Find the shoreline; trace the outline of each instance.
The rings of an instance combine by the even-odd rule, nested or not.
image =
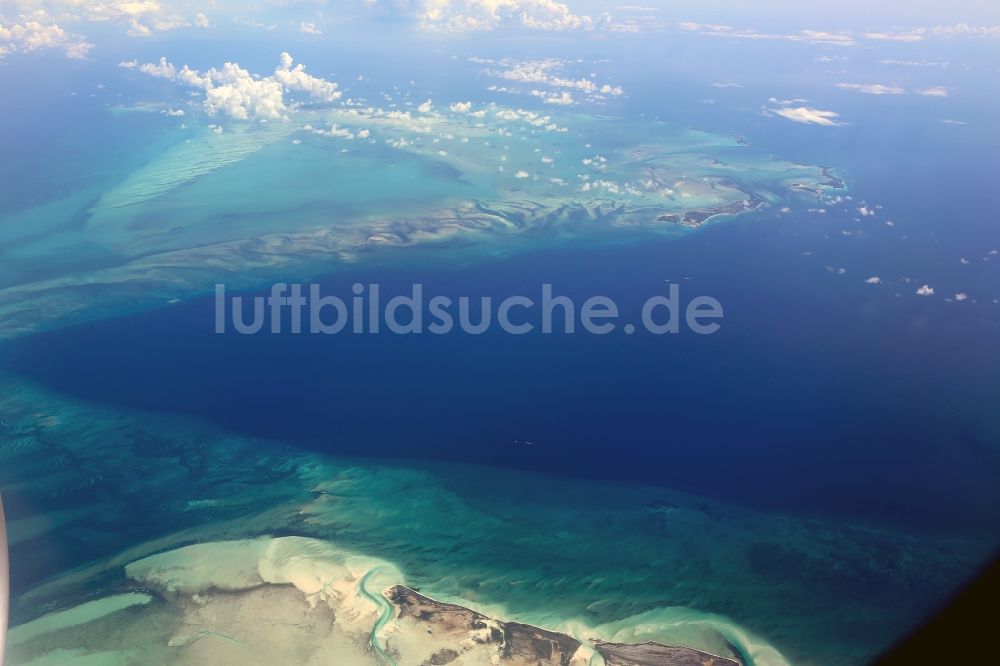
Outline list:
[[[402,465],[398,462],[332,458],[280,444],[236,436],[195,420],[99,406],[69,399],[6,377],[2,382],[0,452],[9,519],[30,529],[15,539],[22,585],[12,609],[19,625],[97,595],[134,591],[121,572],[133,562],[192,545],[265,536],[341,544],[406,575],[377,589],[405,583],[424,595],[519,623],[617,643],[661,642],[725,655],[725,644],[742,645],[747,654],[770,646],[753,636],[778,637],[777,648],[794,663],[835,653],[870,655],[895,636],[890,627],[850,644],[830,636],[831,627],[845,631],[886,621],[907,622],[902,605],[912,600],[911,582],[920,580],[926,595],[951,589],[966,563],[976,560],[981,544],[929,539],[765,513],[669,489],[588,482],[476,465]],[[897,562],[897,576],[863,599],[843,598],[844,592],[883,579],[872,558]],[[824,614],[823,609],[844,607],[852,613]],[[837,571],[828,569],[832,557],[843,564]],[[376,617],[363,630],[367,640]]]

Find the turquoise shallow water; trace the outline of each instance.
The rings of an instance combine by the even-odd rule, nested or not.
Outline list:
[[[3,458],[16,580],[15,623],[87,590],[110,591],[121,585],[115,566],[175,544],[267,534],[296,534],[327,539],[360,554],[373,554],[400,567],[408,584],[437,598],[459,602],[502,616],[586,636],[601,635],[620,640],[658,639],[723,651],[728,641],[756,663],[851,663],[871,656],[954,584],[958,565],[980,556],[982,546],[962,539],[915,539],[887,531],[757,512],[670,490],[468,466],[350,460],[304,454],[265,441],[233,437],[195,422],[98,407],[43,396],[34,387],[5,382]],[[76,570],[40,586],[28,579],[63,567]],[[21,520],[44,506],[47,518]]]

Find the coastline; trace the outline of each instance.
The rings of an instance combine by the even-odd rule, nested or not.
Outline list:
[[[525,666],[655,666],[741,666],[741,661],[690,648],[649,641],[631,644],[576,637],[526,624],[492,618],[462,606],[441,602],[398,583],[375,593],[365,589],[372,577],[393,577],[380,562],[362,562],[326,543],[293,537],[235,542],[203,543],[153,555],[126,566],[127,577],[144,591],[120,592],[64,610],[52,612],[16,628],[10,634],[19,663],[47,663],[69,655],[100,655],[103,662],[132,663],[142,651],[142,664],[233,663],[317,663],[331,659],[391,666],[466,664]],[[126,637],[114,636],[116,619],[128,625]],[[282,626],[296,627],[287,633]]]
[[[74,402],[10,378],[3,378],[0,411],[5,425],[0,447],[17,567],[13,617],[16,629],[49,613],[76,607],[86,599],[156,591],[125,576],[135,563],[207,544],[264,540],[309,546],[310,553],[354,563],[350,580],[359,581],[377,565],[382,573],[367,579],[368,590],[404,584],[433,600],[573,637],[634,645],[652,641],[740,659],[744,664],[823,663],[836,653],[861,660],[883,648],[895,635],[885,622],[912,622],[903,614],[918,580],[924,595],[945,594],[987,545],[953,540],[933,540],[759,512],[665,489],[604,484],[468,465],[405,466],[307,453],[276,443],[237,437],[196,421]],[[238,556],[207,556],[196,579],[259,575],[264,568],[235,566]],[[112,643],[79,643],[81,635],[100,636],[95,629],[63,635],[69,641],[52,649],[99,651]],[[159,603],[141,607],[163,628],[176,625],[179,616]],[[367,639],[379,616],[371,600],[360,600],[370,616],[352,627]],[[869,581],[885,579],[872,562],[892,559],[898,575],[874,588]],[[267,579],[302,583],[301,575],[275,565]],[[839,636],[866,626],[883,628],[846,644]],[[108,636],[124,629],[108,616]],[[173,635],[158,634],[165,650]],[[870,588],[862,599],[850,591]]]

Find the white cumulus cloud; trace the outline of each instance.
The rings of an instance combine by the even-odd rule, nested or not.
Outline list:
[[[140,63],[129,61],[119,63],[121,67],[132,69],[154,76],[172,80],[204,91],[203,109],[210,115],[222,114],[239,120],[260,119],[279,119],[285,117],[289,108],[284,99],[285,92],[303,92],[315,99],[328,102],[341,97],[337,84],[306,73],[303,64],[293,65],[293,58],[287,53],[282,53],[279,65],[271,76],[263,77],[253,75],[236,63],[227,62],[219,69],[213,68],[203,73],[185,66],[179,69],[162,56],[157,63]]]
[[[815,124],[825,126],[833,126],[841,124],[835,119],[839,117],[837,112],[816,109],[807,107],[784,107],[770,110],[774,114],[798,123],[811,124]]]
[[[490,68],[486,70],[489,75],[510,81],[522,83],[539,84],[560,89],[575,90],[591,96],[621,96],[624,92],[620,86],[614,86],[610,84],[600,84],[591,79],[585,77],[575,78],[564,76],[557,73],[564,65],[561,61],[553,59],[544,60],[519,62],[511,64],[502,69]]]
[[[84,58],[93,46],[82,38],[68,33],[55,23],[41,22],[37,20],[25,20],[15,23],[7,23],[0,16],[0,58],[9,53],[16,52],[24,53],[42,49],[58,48],[63,50],[67,57],[78,59]]]
[[[298,64],[292,67],[293,59],[287,52],[283,52],[280,57],[280,66],[275,70],[274,79],[291,91],[300,91],[308,93],[312,97],[326,101],[332,101],[338,99],[341,95],[336,83],[330,82],[324,79],[307,74],[304,65]]]
[[[533,90],[529,93],[533,96],[541,98],[545,104],[569,106],[575,104],[575,101],[571,94],[567,91],[563,91],[559,93],[553,93],[537,90]]]

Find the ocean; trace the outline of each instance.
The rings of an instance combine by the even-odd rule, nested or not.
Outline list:
[[[847,185],[836,202],[801,197],[682,233],[627,226],[599,230],[541,226],[362,251],[269,266],[251,251],[140,268],[121,292],[113,280],[71,284],[62,300],[25,299],[16,288],[85,271],[117,269],[171,251],[272,232],[280,246],[302,228],[369,215],[406,217],[456,197],[523,196],[493,173],[468,176],[459,160],[494,159],[492,151],[459,156],[456,142],[435,166],[377,144],[374,155],[337,163],[342,145],[309,135],[249,149],[236,140],[232,165],[201,156],[213,169],[193,176],[163,157],[179,147],[177,121],[142,106],[169,84],[141,82],[126,100],[81,97],[72,103],[94,130],[65,148],[73,128],[57,124],[56,94],[26,82],[19,95],[53,95],[43,114],[7,101],[4,143],[27,160],[4,172],[1,283],[42,327],[0,340],[2,488],[13,535],[14,622],[37,618],[55,579],[180,533],[197,542],[212,524],[228,536],[310,535],[392,562],[412,585],[433,596],[569,633],[620,640],[671,639],[709,649],[731,647],[748,663],[860,663],[872,658],[938,606],[998,546],[1000,517],[1000,273],[996,134],[975,129],[988,120],[989,91],[956,94],[947,113],[971,124],[942,123],[943,111],[900,98],[872,112],[867,96],[829,88],[829,72],[785,79],[759,75],[765,66],[800,56],[806,45],[783,44],[743,60],[684,34],[671,41],[622,44],[610,63],[601,44],[587,45],[588,66],[628,89],[627,98],[593,115],[572,111],[558,117],[620,146],[661,143],[733,158],[739,136],[749,144],[736,172],[754,181],[762,164],[829,166]],[[677,286],[683,302],[709,295],[725,310],[717,334],[507,334],[495,327],[482,334],[216,334],[213,287],[220,280],[243,298],[268,295],[271,281],[310,283],[348,299],[352,284],[378,285],[384,302],[420,283],[427,295],[538,299],[543,284],[579,303],[596,294],[613,298],[625,321],[636,322],[645,300]],[[368,78],[417,76],[423,66],[443,67],[432,94],[484,104],[485,74],[468,75],[443,49],[403,63],[394,47],[369,64]],[[802,95],[836,106],[845,125],[829,129],[789,123],[763,112],[766,97]],[[596,152],[573,135],[539,138],[540,150],[577,159]],[[522,55],[580,56],[579,46],[557,40]],[[511,170],[534,155],[534,144],[511,141]],[[256,514],[287,503],[297,506],[294,522]],[[108,191],[131,205],[89,213]],[[194,141],[214,141],[204,121],[187,118]],[[114,68],[90,79],[123,85],[129,75]],[[742,86],[708,87],[712,74],[741,79]],[[484,43],[476,55],[500,55],[510,43]],[[71,317],[74,298],[98,312]],[[23,458],[25,438],[46,455]],[[685,171],[711,167],[682,155]],[[66,75],[57,99],[82,79]],[[150,181],[173,188],[150,198]]]

